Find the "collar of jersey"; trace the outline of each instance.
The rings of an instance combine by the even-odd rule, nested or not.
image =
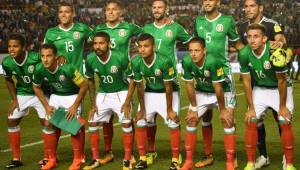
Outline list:
[[[54,71],[53,72],[47,69],[49,73],[54,74],[56,73],[59,67],[58,63]]]
[[[219,15],[215,18],[211,20],[206,17],[206,16],[205,14],[205,19],[210,22],[212,22],[216,20],[221,17],[222,13],[220,12],[219,11]]]
[[[101,62],[103,64],[105,64],[110,60],[111,56],[111,50],[109,50],[109,55],[107,59],[105,60],[107,61],[102,61],[97,55],[97,57],[100,63]]]
[[[152,63],[149,65],[145,62],[143,58],[142,59],[145,65],[149,68],[151,68],[155,62],[156,58],[156,53],[154,53],[154,57]]]
[[[119,22],[119,23],[112,27],[110,26],[106,23],[106,26],[111,29],[113,29],[119,26],[121,22]]]
[[[19,64],[18,61],[17,63],[15,59],[13,59],[15,63],[19,66],[23,66],[23,65],[27,59],[28,55],[28,51],[25,51],[25,57],[23,61],[21,61],[23,62]]]
[[[262,16],[261,21],[260,19],[259,24],[260,24],[267,18],[264,16]],[[248,24],[248,25],[252,24],[249,19]]]
[[[264,54],[266,50],[266,46],[267,46],[265,43],[264,48],[264,49],[262,53],[258,56],[255,54],[253,50],[251,50],[253,55],[258,59],[260,59]]]
[[[206,56],[204,56],[205,58],[204,57],[204,61],[202,65],[203,66],[198,66],[195,62],[194,65],[199,69],[203,69],[206,62]]]
[[[59,29],[60,29],[67,32],[68,31],[69,31],[73,28],[74,24],[73,22],[72,24],[69,28],[65,29],[63,28],[59,25],[58,24]]]
[[[160,26],[156,25],[156,23],[154,21],[153,24],[156,28],[160,29],[164,27],[165,27],[166,24],[164,24]]]

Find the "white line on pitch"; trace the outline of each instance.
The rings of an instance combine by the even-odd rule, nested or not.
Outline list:
[[[43,141],[41,140],[39,141],[23,145],[21,145],[21,148],[25,148],[30,147],[36,145],[43,144]],[[0,152],[4,153],[9,152],[12,150],[10,149],[3,149],[5,150],[0,150]],[[66,135],[64,135],[59,138],[62,139],[70,137],[70,134]],[[185,106],[180,108],[182,109],[180,110],[184,110],[188,108],[190,106]],[[245,93],[238,93],[240,94],[236,94],[236,96],[240,96],[244,94]],[[120,123],[115,123],[114,126],[116,126],[120,125]],[[89,130],[86,130],[86,134],[88,131]],[[102,127],[99,128],[102,129]]]

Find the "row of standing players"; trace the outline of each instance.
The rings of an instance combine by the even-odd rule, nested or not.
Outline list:
[[[140,105],[140,111],[136,114],[138,119],[136,132],[140,158],[135,167],[137,169],[143,169],[148,166],[145,162],[151,163],[156,154],[154,145],[156,128],[155,121],[155,112],[160,113],[170,128],[172,155],[171,169],[179,169],[180,134],[177,113],[179,113],[179,98],[175,91],[179,88],[171,81],[177,73],[175,65],[176,61],[174,45],[177,40],[188,42],[191,38],[182,26],[166,17],[167,2],[158,0],[152,3],[152,10],[155,21],[142,29],[136,25],[120,21],[122,5],[117,1],[108,2],[105,9],[107,23],[97,26],[93,31],[82,23],[73,23],[74,12],[72,6],[66,3],[59,6],[58,13],[60,23],[57,27],[48,29],[45,38],[45,44],[54,44],[57,49],[46,45],[41,52],[41,57],[31,52],[19,51],[22,57],[4,60],[3,65],[9,90],[14,100],[9,109],[8,129],[10,142],[13,153],[13,160],[7,167],[14,167],[22,164],[20,160],[19,127],[20,118],[24,115],[28,106],[32,106],[39,99],[44,107],[36,107],[40,115],[44,127],[45,153],[41,169],[51,169],[56,166],[56,156],[55,151],[60,131],[50,126],[42,115],[43,111],[50,115],[59,106],[68,108],[68,119],[73,118],[76,114],[88,85],[90,92],[92,105],[89,124],[90,139],[93,156],[93,162],[84,169],[90,169],[110,161],[113,157],[111,151],[112,132],[111,111],[117,113],[122,124],[125,155],[122,169],[131,168],[131,156],[133,135],[130,117],[130,100],[135,86],[137,86]],[[235,129],[233,123],[233,112],[235,104],[234,93],[227,93],[233,91],[232,84],[217,86],[218,82],[230,82],[230,71],[227,58],[228,38],[234,42],[236,49],[241,49],[243,45],[240,40],[233,18],[220,13],[217,8],[219,1],[202,1],[206,16],[199,16],[195,23],[195,35],[204,38],[205,42],[196,38],[189,42],[190,57],[185,57],[183,61],[184,70],[183,77],[186,81],[191,106],[187,115],[188,124],[186,138],[187,153],[187,160],[182,169],[193,169],[192,144],[187,142],[195,141],[195,130],[198,118],[202,118],[203,134],[207,159],[196,164],[198,168],[212,163],[212,140],[211,109],[205,102],[202,109],[196,99],[208,98],[212,105],[218,103],[225,133],[224,138],[227,160],[226,169],[234,169],[234,163]],[[241,38],[245,44],[247,33],[247,28],[250,23],[260,23],[266,26],[265,34],[270,41],[266,48],[278,48],[284,44],[285,40],[279,25],[275,22],[262,16],[262,5],[260,1],[246,0],[245,5],[246,13],[249,20],[240,26]],[[69,169],[79,169],[84,158],[83,146],[84,134],[84,126],[78,134],[71,137],[74,151],[74,160]],[[268,164],[268,158],[264,146],[259,146],[263,160],[261,164],[254,164],[255,143],[247,143],[248,169]],[[139,37],[138,56],[130,62],[127,55],[130,39],[142,33],[151,33],[150,37],[146,35]],[[89,39],[93,39],[94,52],[87,57],[85,75],[88,81],[83,76],[83,52],[84,42]],[[98,122],[109,122],[103,124],[105,145],[106,154],[104,159],[100,159],[98,145],[99,141]],[[39,86],[42,80],[49,81],[55,90],[48,101],[43,96]],[[263,130],[256,132],[256,120],[248,122],[246,133],[257,134],[265,146]],[[127,85],[123,83],[122,72],[129,62],[131,76],[134,81],[130,82],[127,95]],[[57,66],[51,62],[51,55],[60,55],[65,56],[68,63],[73,65]],[[287,164],[283,168],[292,168],[292,149],[285,151],[293,145],[285,140],[282,142],[290,147],[284,147]],[[18,85],[28,86],[34,83],[34,88],[28,91],[17,86],[16,91],[11,79],[13,74],[17,77]],[[17,57],[16,42],[9,41],[9,52],[11,57]],[[289,133],[282,133],[282,137],[291,138],[290,122],[286,126],[279,128]],[[101,84],[96,95],[93,73],[98,74]],[[205,63],[205,68],[201,67],[200,57],[212,59]],[[192,78],[197,78],[196,95],[194,89]],[[148,155],[146,156],[145,140],[148,135]],[[215,95],[223,89],[226,93],[222,94],[226,98]],[[105,49],[105,41],[109,39],[110,49]],[[268,77],[263,73],[257,74],[259,79]],[[259,85],[274,87],[274,82],[263,84]],[[290,116],[286,110],[281,110],[283,116]],[[141,82],[143,77],[146,82],[145,91]],[[31,99],[26,97],[35,93],[37,97]],[[24,46],[21,40],[15,37],[20,46]],[[249,109],[249,115],[253,116],[253,110]],[[239,52],[248,54],[245,49]],[[34,72],[36,78],[31,80]],[[168,56],[169,60],[160,56]],[[152,51],[155,43],[155,53]],[[29,67],[25,67],[19,68],[25,64]],[[248,105],[254,104],[249,100]],[[251,70],[246,69],[245,74]],[[263,127],[261,121],[259,128]],[[201,55],[201,50],[206,52]],[[36,64],[42,60],[42,64]],[[214,78],[216,83],[212,84]],[[108,33],[108,37],[103,32]]]

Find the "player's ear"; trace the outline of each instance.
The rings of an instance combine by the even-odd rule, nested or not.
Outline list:
[[[263,5],[259,5],[259,9],[260,13],[262,13],[264,8]]]
[[[268,38],[267,37],[266,35],[263,35],[263,42],[266,43]]]

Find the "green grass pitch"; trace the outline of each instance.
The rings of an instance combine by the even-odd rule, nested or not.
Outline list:
[[[37,164],[38,160],[42,158],[42,143],[40,142],[41,138],[41,127],[34,111],[32,109],[30,113],[27,117],[25,117],[21,124],[21,145],[31,144],[21,150],[24,166],[19,170],[32,170],[39,169]],[[1,76],[0,79],[0,160],[0,169],[4,169],[5,165],[11,160],[11,153],[7,150],[9,146],[7,138],[7,108],[10,101],[10,98],[6,88],[3,76]],[[235,114],[237,129],[237,144],[236,149],[239,166],[239,170],[243,169],[246,163],[246,155],[244,147],[244,134],[245,130],[244,119],[244,114],[246,110],[246,103],[242,85],[239,81],[236,81],[237,96],[238,105]],[[277,126],[270,112],[269,112],[265,122],[267,134],[267,150],[271,160],[271,165],[262,169],[267,170],[278,170],[282,169],[281,163],[282,157],[282,151],[280,139]],[[168,128],[163,123],[162,119],[158,118],[158,125],[156,145],[158,154],[158,158],[154,165],[150,166],[148,170],[168,169],[171,157],[170,149]],[[225,163],[225,154],[223,144],[223,131],[219,120],[218,119],[218,112],[214,109],[213,128],[213,137],[214,165],[203,169],[212,170],[220,170],[224,169]],[[300,100],[300,83],[294,83],[294,103],[295,103],[293,128],[295,136],[296,145],[295,152],[295,165],[299,170],[300,166],[300,127],[299,123],[300,117],[300,108],[299,104]],[[113,152],[115,156],[114,162],[97,169],[108,170],[114,170],[121,169],[122,165],[123,150],[122,147],[122,135],[120,126],[116,124],[115,127],[113,145]],[[58,152],[59,154],[59,161],[57,170],[67,170],[72,160],[72,149],[70,139],[71,138],[68,137],[60,139]],[[184,146],[184,133],[185,125],[184,118],[187,110],[188,100],[185,93],[185,88],[181,82],[181,110],[180,115],[182,127],[182,151],[183,157],[185,157]],[[198,133],[198,141],[196,153],[194,162],[198,160],[203,156],[203,147],[200,127]],[[87,133],[86,138],[86,147],[85,149],[88,163],[91,159],[91,155]],[[89,106],[88,97],[87,97],[84,104],[85,112],[84,117],[87,117],[86,112]],[[103,137],[101,132],[100,152],[102,153],[103,149]],[[134,153],[137,159],[137,151],[135,147]],[[235,76],[235,79],[237,80],[239,76]]]

